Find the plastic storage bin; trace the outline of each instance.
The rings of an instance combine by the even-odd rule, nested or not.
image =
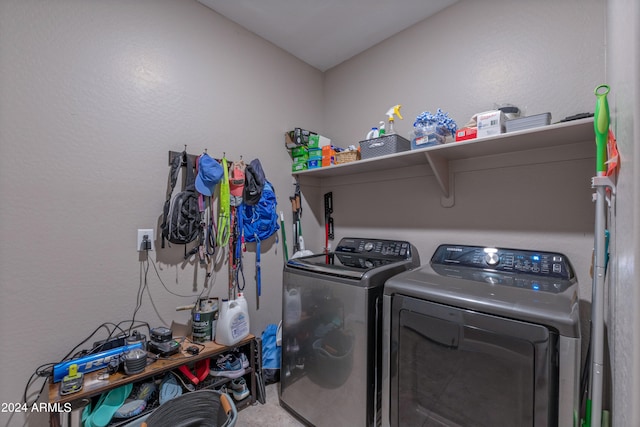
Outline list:
[[[411,148],[411,142],[397,134],[392,134],[390,135],[385,135],[381,137],[365,140],[359,142],[361,150],[361,158],[365,159],[385,155],[393,154],[405,151],[409,151]]]

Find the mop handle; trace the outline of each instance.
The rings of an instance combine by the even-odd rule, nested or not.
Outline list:
[[[609,86],[604,84],[597,87],[594,92],[597,98],[594,116],[594,128],[596,139],[596,170],[599,175],[603,175],[606,171],[607,145],[607,141],[610,122],[608,101],[607,100],[607,95],[610,90]]]

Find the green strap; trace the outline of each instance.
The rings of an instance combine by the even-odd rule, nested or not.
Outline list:
[[[226,158],[222,157],[222,164],[224,175],[220,183],[219,211],[218,216],[218,232],[216,238],[216,242],[218,246],[225,246],[228,244],[230,235],[230,194],[228,172],[228,166]]]

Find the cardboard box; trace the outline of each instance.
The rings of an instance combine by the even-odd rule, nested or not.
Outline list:
[[[319,158],[310,159],[307,161],[307,165],[308,169],[313,169],[322,167],[322,159],[321,157]]]
[[[307,145],[309,141],[309,136],[317,133],[300,128],[296,128],[293,130],[285,133],[285,144],[286,148],[291,149],[295,148],[297,146]]]
[[[292,172],[297,172],[302,171],[308,169],[308,165],[306,159],[305,161],[299,162],[293,162],[292,165]]]
[[[309,148],[322,148],[322,147],[330,145],[331,141],[330,139],[320,135],[310,135],[308,144]]]
[[[331,166],[335,164],[335,156],[326,156],[328,157],[323,156],[322,159],[322,167],[326,167]]]
[[[309,148],[308,155],[309,155],[309,159],[314,158],[321,158],[323,154],[322,153],[322,149],[318,148]]]
[[[462,141],[466,140],[475,139],[477,136],[477,128],[475,127],[466,127],[456,131],[456,141]]]
[[[307,157],[308,155],[308,148],[305,146],[297,146],[291,149],[291,154],[294,158],[306,155]]]
[[[301,154],[297,156],[293,157],[293,161],[296,162],[306,162],[309,158],[310,157],[308,153],[309,152],[302,154]]]
[[[325,167],[330,166],[335,164],[335,151],[334,146],[331,145],[327,145],[322,147],[321,151],[322,155],[322,167]]]
[[[322,157],[329,156],[335,156],[335,151],[334,146],[328,145],[327,146],[323,146],[321,150],[322,150]]]
[[[492,136],[504,133],[505,122],[506,120],[504,113],[499,110],[492,110],[477,114],[477,138]]]

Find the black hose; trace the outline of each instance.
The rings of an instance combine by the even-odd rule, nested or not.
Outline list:
[[[154,411],[145,421],[148,427],[185,427],[189,426],[208,427],[230,427],[234,426],[237,420],[237,411],[235,405],[229,396],[220,392],[213,390],[199,390],[179,396],[163,404]],[[224,410],[222,399],[226,400],[230,409],[228,413]]]

